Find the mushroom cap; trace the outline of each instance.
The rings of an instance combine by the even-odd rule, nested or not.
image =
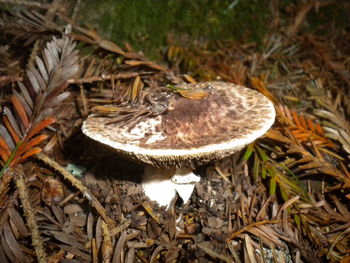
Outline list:
[[[189,99],[176,94],[173,99],[172,108],[158,116],[143,118],[130,129],[127,125],[109,124],[111,118],[90,115],[82,126],[83,133],[89,137],[113,148],[122,155],[138,161],[158,167],[181,167],[186,166],[191,167],[228,156],[240,150],[253,141],[264,134],[272,125],[275,119],[275,110],[272,102],[260,93],[242,86],[220,81],[215,81],[195,84],[185,84],[179,87],[192,90],[205,90],[209,95],[204,99]]]

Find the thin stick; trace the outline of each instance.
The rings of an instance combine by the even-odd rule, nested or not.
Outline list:
[[[72,185],[82,193],[91,203],[91,204],[96,210],[102,218],[109,226],[111,228],[117,227],[116,226],[116,224],[114,220],[112,220],[109,216],[108,217],[104,208],[97,199],[81,182],[69,172],[59,165],[58,163],[51,159],[46,155],[42,153],[40,153],[36,155],[37,158],[63,175],[63,176],[66,180],[70,181]]]
[[[30,203],[25,181],[24,176],[23,166],[18,165],[17,168],[8,171],[13,174],[22,204],[25,216],[27,220],[27,223],[31,233],[32,242],[35,250],[37,259],[39,263],[47,263],[47,257],[44,248],[42,240],[40,236],[39,229],[35,219],[35,212]]]

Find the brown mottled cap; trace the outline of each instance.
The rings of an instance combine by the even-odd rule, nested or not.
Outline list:
[[[145,118],[131,128],[116,124],[107,124],[111,119],[106,117],[89,116],[83,125],[82,130],[84,134],[91,138],[115,149],[124,156],[159,167],[170,167],[193,166],[193,164],[204,163],[214,159],[220,159],[234,153],[264,134],[272,125],[275,119],[275,112],[273,104],[265,96],[258,92],[245,87],[225,82],[216,81],[194,84],[187,84],[180,87],[192,90],[206,90],[208,95],[205,99],[195,100],[176,95],[173,102],[171,109],[158,116]]]

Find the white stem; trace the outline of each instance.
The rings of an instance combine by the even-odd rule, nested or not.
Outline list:
[[[146,196],[150,198],[150,200],[158,202],[159,205],[163,206],[168,207],[171,202],[175,197],[177,192],[180,196],[185,204],[188,202],[193,191],[195,184],[200,181],[200,177],[195,175],[190,168],[185,167],[177,169],[175,168],[168,169],[164,168],[157,168],[150,166],[145,167],[143,182],[142,180],[142,185]]]

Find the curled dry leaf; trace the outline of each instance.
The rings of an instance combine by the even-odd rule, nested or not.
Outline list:
[[[53,177],[49,176],[45,179],[41,195],[42,199],[46,204],[50,206],[53,205],[60,203],[64,198],[64,192],[62,183],[57,179]]]

